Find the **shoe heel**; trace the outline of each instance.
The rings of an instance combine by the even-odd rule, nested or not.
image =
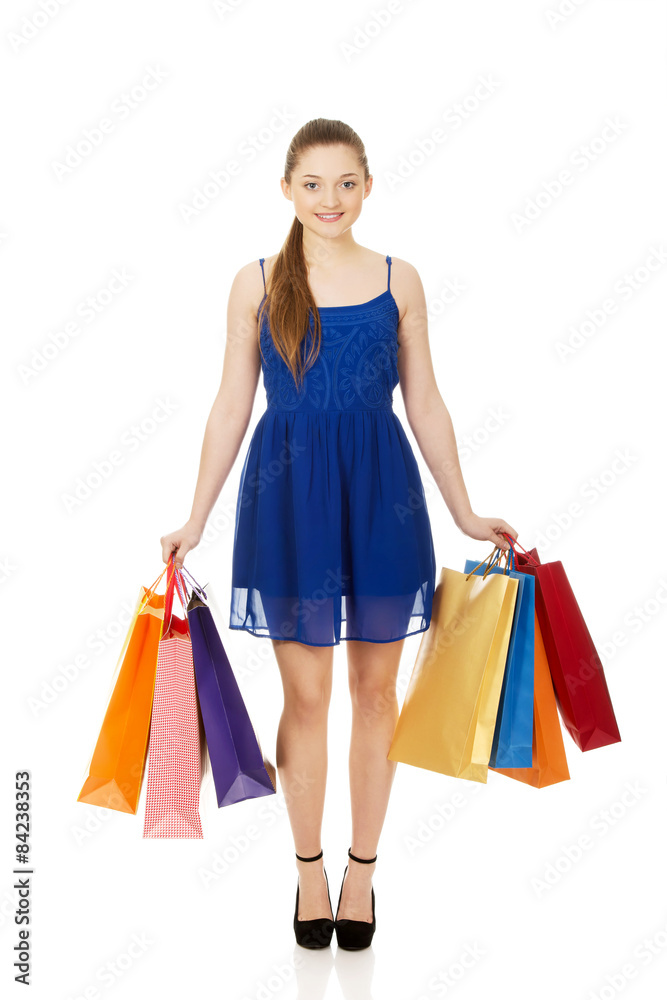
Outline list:
[[[345,869],[341,886],[334,924],[338,946],[346,950],[360,950],[370,946],[376,929],[375,904],[375,896],[373,887],[371,885],[372,918],[371,922],[338,917],[344,882],[349,865]],[[377,855],[371,859],[362,859],[353,855],[350,848],[347,853],[351,859],[361,863],[369,864],[377,861]]]
[[[334,923],[332,919],[328,917],[305,920],[298,920],[299,894],[299,887],[297,883],[296,902],[293,924],[297,944],[303,947],[311,949],[320,949],[329,946],[333,935]],[[316,855],[309,858],[302,857],[296,854],[298,860],[309,862],[319,860],[323,855],[323,850]],[[328,879],[326,869],[324,869],[330,908],[331,904]]]

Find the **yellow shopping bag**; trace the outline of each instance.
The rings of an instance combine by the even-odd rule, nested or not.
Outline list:
[[[493,738],[518,588],[518,580],[502,573],[466,574],[443,566],[434,594],[430,628],[423,634],[417,657],[389,750],[388,759],[454,776],[486,783]],[[492,552],[489,570],[495,562]]]

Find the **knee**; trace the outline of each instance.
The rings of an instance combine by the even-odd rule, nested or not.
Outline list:
[[[371,680],[353,679],[350,683],[350,691],[353,710],[362,714],[364,718],[383,717],[389,714],[394,715],[397,709],[397,697],[395,683],[382,683]]]
[[[296,720],[303,724],[315,722],[319,723],[327,716],[330,702],[330,691],[326,686],[316,685],[302,685],[290,691],[288,696],[285,700],[285,706]]]

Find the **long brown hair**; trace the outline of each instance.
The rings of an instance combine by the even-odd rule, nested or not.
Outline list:
[[[303,251],[303,225],[296,216],[273,265],[266,290],[267,296],[262,305],[258,318],[258,338],[261,354],[261,332],[264,316],[268,313],[269,330],[276,350],[289,368],[299,389],[308,369],[316,360],[321,345],[321,324],[318,310],[308,282],[306,262]],[[287,152],[284,171],[285,181],[289,184],[300,157],[313,146],[348,145],[356,155],[367,182],[370,175],[364,145],[356,132],[342,121],[319,118],[307,122],[293,137]],[[313,341],[307,357],[303,359],[301,346],[307,335],[311,310],[314,318]]]

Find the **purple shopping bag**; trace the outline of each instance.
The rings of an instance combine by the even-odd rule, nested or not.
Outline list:
[[[206,594],[183,566],[183,571],[191,581],[193,590],[186,608],[191,640],[197,691],[219,807],[276,792],[276,773],[274,765],[264,757],[235,677],[210,610],[206,602]]]

